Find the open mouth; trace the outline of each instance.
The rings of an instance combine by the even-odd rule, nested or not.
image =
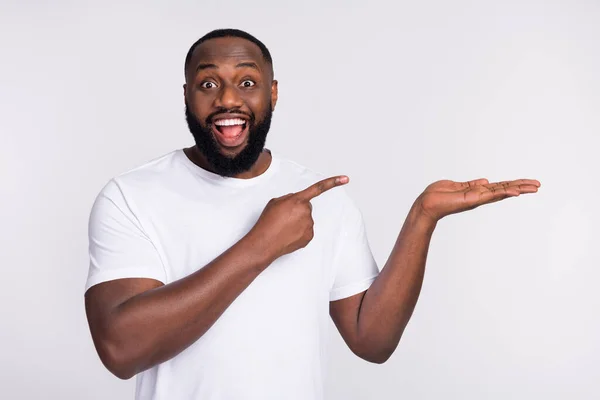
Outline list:
[[[223,147],[236,147],[242,144],[246,138],[248,130],[248,121],[240,118],[233,118],[229,119],[218,119],[213,122],[212,129],[216,139]]]

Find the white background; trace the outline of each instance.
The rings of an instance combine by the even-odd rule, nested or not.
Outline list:
[[[510,199],[443,219],[434,233],[421,297],[399,347],[387,364],[373,365],[354,357],[334,330],[327,393],[333,399],[600,399],[600,292],[598,155],[600,130],[600,3],[596,1],[371,1],[366,2],[166,1],[159,2],[3,1],[0,11],[0,202],[0,264],[2,271],[0,349],[0,397],[4,399],[133,399],[134,380],[120,381],[103,368],[93,348],[83,309],[83,288],[87,273],[87,220],[93,199],[109,178],[157,156],[193,143],[185,124],[183,102],[183,61],[190,44],[214,28],[237,27],[258,36],[271,50],[281,94],[267,146],[291,159],[328,174],[347,174],[352,178],[348,189],[364,213],[372,249],[381,268],[386,260],[411,203],[428,184],[443,178],[461,181],[485,177],[492,181],[534,177],[543,183],[539,193]]]

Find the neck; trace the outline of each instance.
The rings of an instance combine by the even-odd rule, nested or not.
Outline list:
[[[244,179],[250,179],[258,176],[264,173],[270,166],[272,159],[272,155],[268,149],[263,149],[258,159],[248,171],[232,176],[233,178]],[[190,160],[200,168],[204,169],[210,172],[217,173],[207,161],[203,154],[199,151],[197,147],[193,146],[194,147],[186,148],[183,150]]]

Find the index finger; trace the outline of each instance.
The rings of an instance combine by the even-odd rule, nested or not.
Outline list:
[[[299,192],[295,193],[298,197],[308,201],[337,186],[343,185],[349,182],[349,178],[343,175],[341,176],[331,177],[320,181]]]

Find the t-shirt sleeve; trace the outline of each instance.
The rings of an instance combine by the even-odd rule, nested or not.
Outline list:
[[[165,283],[165,270],[160,257],[156,248],[144,231],[139,221],[131,209],[116,182],[112,179],[103,189],[97,197],[91,210],[88,227],[89,255],[90,262],[88,276],[85,286],[85,291],[98,283],[123,278],[151,278]]]
[[[342,225],[338,239],[333,263],[334,275],[333,285],[330,291],[330,302],[354,295],[367,290],[378,275],[379,270],[369,245],[364,222],[362,214],[353,201],[348,199],[341,221]]]

